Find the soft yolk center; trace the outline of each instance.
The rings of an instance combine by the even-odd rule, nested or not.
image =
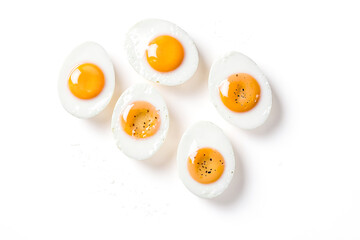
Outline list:
[[[174,70],[180,66],[183,60],[184,56],[184,49],[182,45],[178,40],[173,37],[166,35],[161,36],[157,37],[150,42],[146,51],[147,60],[150,66],[157,71],[162,72],[169,72]]]
[[[248,74],[244,73],[232,74],[228,79],[221,82],[219,86],[219,91],[221,99],[225,106],[232,111],[237,112],[245,112],[250,110],[255,107],[259,100],[260,96],[260,87],[258,83],[255,78]]]
[[[69,88],[73,95],[81,99],[90,99],[95,97],[100,94],[104,87],[105,83],[105,78],[103,73],[101,69],[97,66],[91,63],[84,63],[74,68],[70,74],[69,78],[68,83]]]
[[[154,135],[157,131],[160,125],[160,116],[158,112],[155,107],[151,104],[147,102],[143,101],[136,101],[126,107],[123,113],[121,114],[120,119],[123,129],[127,134],[136,138],[146,138]]]
[[[196,181],[203,184],[207,184],[212,183],[218,180],[221,176],[224,170],[225,162],[223,157],[217,150],[210,148],[201,148],[194,153],[189,156],[188,161],[188,170],[192,178]]]

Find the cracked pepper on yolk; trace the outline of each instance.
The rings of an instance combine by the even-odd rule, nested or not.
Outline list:
[[[104,75],[102,71],[99,67],[94,64],[90,63],[85,63],[80,65],[79,65],[73,69],[70,75],[68,83],[69,88],[73,95],[81,99],[90,99],[95,97],[100,94],[104,87],[105,83],[105,79]]]
[[[122,127],[127,134],[134,137],[139,138],[146,138],[154,135],[157,131],[160,125],[160,116],[158,112],[154,106],[148,102],[144,101],[136,101],[126,107],[123,113],[120,117]]]
[[[166,35],[162,35],[157,37],[150,42],[146,51],[147,60],[150,66],[155,70],[161,72],[169,72],[174,70],[180,66],[184,58],[184,49],[182,45],[176,38]]]
[[[196,181],[203,184],[207,184],[212,183],[218,180],[221,176],[224,170],[225,162],[223,157],[217,150],[210,148],[201,148],[194,153],[189,156],[188,161],[188,170],[192,178]]]
[[[244,73],[232,74],[228,79],[222,81],[219,87],[220,96],[222,101],[226,107],[232,111],[237,112],[246,112],[250,110],[255,107],[259,100],[261,91],[258,83],[255,78],[248,74]]]

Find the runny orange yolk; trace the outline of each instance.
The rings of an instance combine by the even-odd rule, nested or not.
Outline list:
[[[259,100],[260,96],[260,87],[258,83],[255,78],[248,74],[244,73],[232,74],[228,79],[221,82],[219,89],[220,96],[222,101],[226,107],[232,111],[237,112],[245,112],[250,110],[255,107]]]
[[[91,63],[85,63],[80,65],[79,65],[73,69],[71,73],[69,78],[68,83],[69,88],[73,95],[81,99],[90,99],[95,97],[100,94],[104,87],[105,83],[105,78],[103,73],[101,69],[97,66]]]
[[[188,170],[192,178],[196,181],[203,184],[207,184],[212,183],[218,180],[221,176],[224,170],[225,162],[223,157],[217,150],[210,148],[201,148],[194,153],[189,156],[188,161]]]
[[[174,70],[180,66],[184,58],[184,49],[182,45],[178,40],[173,37],[166,35],[162,35],[157,37],[150,42],[146,51],[147,60],[150,66],[155,70],[161,72],[169,72]]]
[[[121,124],[123,129],[127,134],[136,138],[146,138],[151,136],[155,134],[160,126],[160,116],[158,112],[154,106],[148,102],[144,101],[136,101],[126,107],[120,117]]]

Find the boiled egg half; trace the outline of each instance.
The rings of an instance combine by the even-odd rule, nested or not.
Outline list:
[[[58,92],[62,105],[68,112],[77,117],[82,118],[90,118],[95,116],[98,114],[107,106],[111,99],[115,88],[115,75],[113,65],[107,53],[99,44],[92,42],[86,42],[73,50],[65,60],[61,70],[58,81]]]
[[[142,84],[136,84],[125,90],[118,100],[113,112],[111,128],[118,148],[126,155],[131,158],[138,160],[143,160],[149,158],[157,152],[165,140],[169,126],[169,116],[166,104],[161,95],[157,92],[153,86],[144,83]]]
[[[168,21],[157,19],[147,19],[136,24],[131,28],[127,34],[125,42],[125,48],[130,65],[134,68],[134,70],[146,79],[156,83],[171,86],[182,84],[193,76],[197,69],[199,60],[197,48],[192,40],[186,32],[176,25]]]
[[[229,185],[233,177],[235,169],[235,159],[233,150],[230,142],[221,129],[211,122],[203,121],[195,124],[188,129],[186,131],[182,137],[178,147],[177,156],[177,165],[180,178],[186,187],[194,194],[203,198],[212,198],[221,194]]]
[[[238,52],[231,52],[220,58],[213,63],[209,75],[208,86],[210,94],[210,98],[213,104],[222,117],[239,128],[248,129],[253,129],[263,124],[269,116],[272,106],[272,92],[270,86],[266,77],[259,68],[256,63],[246,56]]]

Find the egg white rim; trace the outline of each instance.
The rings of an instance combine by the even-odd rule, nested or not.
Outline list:
[[[137,23],[128,31],[125,42],[125,49],[127,53],[128,61],[135,71],[146,79],[153,82],[169,86],[173,86],[182,84],[191,78],[197,70],[199,61],[198,51],[195,44],[188,34],[183,29],[172,23],[164,20],[156,19],[146,19]],[[178,68],[170,72],[164,73],[154,70],[147,61],[146,56],[146,50],[150,41],[161,35],[168,35],[173,37],[180,41],[184,49],[185,53],[182,63]],[[154,28],[158,28],[155,32]]]
[[[138,160],[143,160],[149,158],[157,152],[165,140],[166,138],[169,126],[169,116],[167,107],[165,102],[161,95],[156,90],[153,86],[143,83],[135,84],[124,91],[124,92],[120,97],[117,102],[113,112],[111,127],[118,148],[126,155],[131,158]],[[155,134],[147,138],[142,139],[138,139],[128,135],[123,129],[120,122],[120,117],[125,108],[134,101],[145,101],[150,103],[158,110],[161,122],[159,128]]]
[[[196,123],[187,129],[183,135],[178,146],[177,157],[178,172],[179,176],[186,188],[196,195],[203,198],[212,198],[219,195],[226,190],[232,179],[235,171],[235,158],[233,149],[231,143],[220,128],[211,122],[206,121],[202,121]],[[215,182],[208,184],[202,184],[193,179],[188,171],[187,162],[189,155],[201,148],[205,148],[206,146],[214,149],[221,153],[225,161],[224,171],[221,177]],[[214,138],[214,135],[218,136],[220,138]]]
[[[272,90],[266,77],[254,61],[245,55],[238,52],[231,52],[216,60],[212,65],[209,76],[208,85],[211,100],[213,104],[222,117],[231,123],[243,129],[253,129],[263,124],[270,114],[272,106]],[[240,113],[233,112],[224,105],[219,94],[219,86],[221,82],[236,73],[245,73],[249,74],[255,78],[259,84],[261,89],[260,98],[258,102],[254,108],[246,112]],[[234,62],[237,64],[232,64]]]
[[[71,114],[80,118],[92,118],[101,112],[109,103],[112,97],[115,87],[115,74],[112,62],[111,62],[110,58],[103,47],[94,42],[86,42],[75,48],[66,58],[60,71],[58,82],[58,94],[64,108]],[[72,70],[77,66],[84,63],[92,63],[98,66],[103,72],[105,79],[105,84],[103,89],[99,95],[91,99],[84,100],[78,98],[72,94],[69,88],[68,83],[69,76]]]

